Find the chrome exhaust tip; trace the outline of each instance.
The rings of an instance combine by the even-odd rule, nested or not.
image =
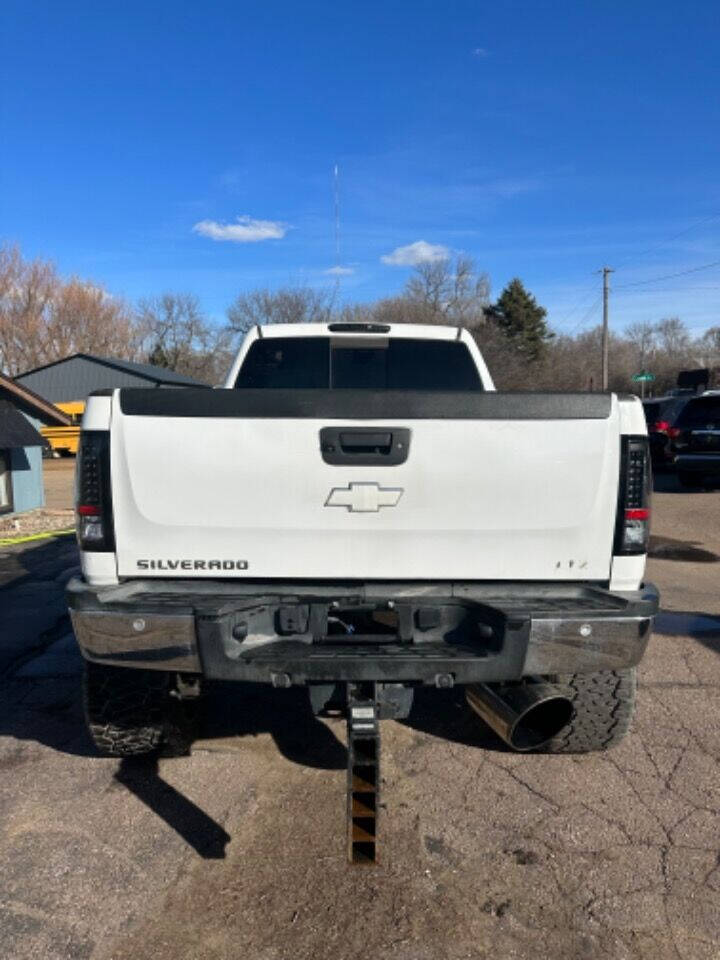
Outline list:
[[[571,701],[560,689],[549,683],[530,680],[519,684],[503,685],[474,684],[466,686],[466,698],[469,705],[510,747],[519,752],[525,752],[540,748],[553,739],[572,719],[574,711]]]

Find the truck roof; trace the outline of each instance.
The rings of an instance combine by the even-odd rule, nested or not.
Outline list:
[[[360,323],[336,321],[329,323],[283,323],[262,325],[257,327],[258,334],[264,338],[281,337],[285,338],[290,337],[379,335],[385,337],[397,337],[448,340],[459,339],[464,331],[460,327],[447,325],[413,324],[402,323],[392,324],[369,322]]]

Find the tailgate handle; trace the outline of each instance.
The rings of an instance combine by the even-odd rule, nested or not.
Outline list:
[[[356,430],[347,432],[340,432],[339,437],[339,445],[344,452],[361,453],[377,452],[387,456],[391,451],[393,438],[390,432],[379,433],[362,430]]]
[[[385,430],[343,427],[325,427],[320,430],[320,450],[324,462],[333,465],[359,465],[390,466],[402,464],[407,460],[410,442],[410,429],[402,427],[392,427]]]

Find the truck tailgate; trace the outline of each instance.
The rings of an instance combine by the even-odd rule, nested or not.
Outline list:
[[[208,391],[192,406],[192,391],[121,391],[113,406],[111,454],[118,576],[362,579],[603,580],[609,577],[619,470],[619,419],[617,398],[598,394],[596,402],[552,395],[456,395],[445,402],[435,395],[431,404],[395,397],[338,398],[338,391],[309,391],[284,403],[264,391]],[[319,442],[323,428],[372,432],[367,449],[349,447],[351,462],[327,463]],[[408,444],[403,462],[379,462],[387,437],[402,435]]]

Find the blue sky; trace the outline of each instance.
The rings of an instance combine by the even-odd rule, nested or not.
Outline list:
[[[545,306],[556,329],[573,332],[599,320],[599,267],[616,266],[611,318],[616,326],[678,314],[696,331],[720,322],[720,266],[649,283],[720,259],[720,14],[715,0],[699,2],[466,2],[217,2],[103,2],[4,0],[0,12],[0,240],[18,242],[26,255],[52,257],[63,272],[94,278],[130,300],[171,290],[196,292],[208,314],[220,320],[236,293],[257,287],[338,285],[341,300],[364,301],[399,291],[417,259],[448,251],[469,253],[490,274],[494,294],[517,274]],[[335,266],[332,170],[337,162],[340,175],[342,277],[325,273]]]

